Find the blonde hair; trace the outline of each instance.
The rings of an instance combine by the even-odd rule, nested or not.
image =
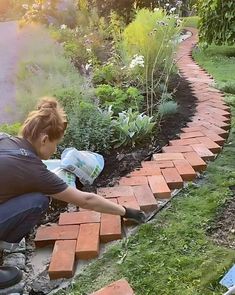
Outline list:
[[[67,122],[66,115],[63,109],[58,102],[55,97],[44,97],[40,99],[40,100],[37,106],[36,110],[32,111],[28,116],[24,122],[20,133],[23,138],[29,139],[33,141],[37,139],[40,134],[47,134],[51,141],[60,139],[64,134],[65,130],[67,126]]]

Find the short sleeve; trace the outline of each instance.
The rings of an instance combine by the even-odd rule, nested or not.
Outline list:
[[[42,162],[39,169],[37,172],[37,177],[34,177],[34,184],[33,184],[36,190],[37,191],[47,195],[51,195],[59,193],[64,191],[68,186],[64,181],[55,174],[47,169],[46,164],[45,166]]]

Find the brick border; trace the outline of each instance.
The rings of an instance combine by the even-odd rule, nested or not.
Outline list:
[[[192,32],[192,36],[180,44],[177,56],[177,63],[180,73],[189,83],[192,91],[197,99],[196,111],[191,120],[178,136],[180,138],[169,141],[169,146],[162,148],[162,153],[153,154],[151,161],[141,162],[142,167],[136,169],[126,176],[121,178],[118,185],[112,187],[98,188],[97,193],[119,204],[136,208],[140,208],[146,212],[153,212],[161,199],[170,199],[173,195],[174,190],[183,187],[185,181],[191,181],[197,178],[197,174],[206,169],[208,160],[212,160],[220,152],[229,132],[230,122],[230,109],[223,100],[223,93],[212,87],[213,78],[208,74],[193,61],[192,50],[197,43],[197,30],[192,28],[185,28]],[[59,224],[48,230],[42,227],[38,229],[35,242],[38,247],[50,243],[55,243],[51,263],[48,271],[51,279],[62,277],[72,277],[74,272],[75,258],[84,259],[90,259],[99,256],[99,243],[120,239],[122,235],[120,217],[104,214],[84,210],[80,212],[70,213],[61,213]],[[93,294],[109,294],[107,290],[102,292]],[[124,220],[124,226],[129,224]],[[58,227],[64,228],[58,232]]]

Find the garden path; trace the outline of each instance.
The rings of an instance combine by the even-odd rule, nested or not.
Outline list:
[[[17,119],[16,96],[16,88],[15,83],[17,67],[17,63],[19,59],[20,49],[22,40],[20,31],[18,29],[17,21],[1,22],[0,25],[0,86],[0,124],[11,123],[15,122]]]

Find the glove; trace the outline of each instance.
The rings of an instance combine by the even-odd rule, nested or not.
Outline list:
[[[146,216],[144,212],[143,211],[131,208],[127,208],[124,206],[123,206],[125,210],[125,215],[121,217],[125,218],[130,219],[134,221],[139,224],[144,223],[146,220]]]

